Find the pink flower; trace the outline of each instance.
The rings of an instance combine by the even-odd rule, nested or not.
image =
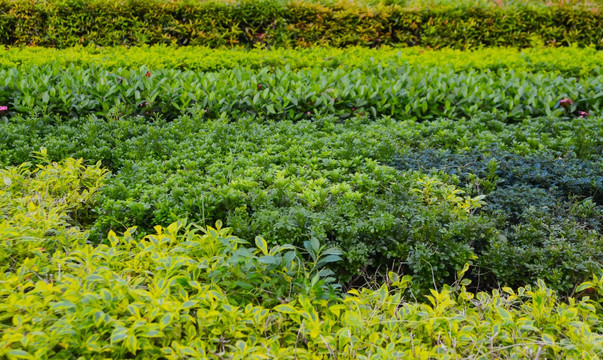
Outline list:
[[[590,114],[586,112],[582,111],[579,111],[578,113],[580,118],[588,117]]]
[[[307,111],[307,115],[310,115],[312,113],[309,111]]]
[[[6,106],[0,106],[0,112],[3,112],[8,110],[8,107]]]
[[[560,105],[566,108],[572,105],[573,103],[573,101],[572,100],[568,98],[565,98],[560,101]]]

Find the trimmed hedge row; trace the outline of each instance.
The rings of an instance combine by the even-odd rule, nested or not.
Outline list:
[[[46,66],[61,69],[71,66],[82,68],[94,68],[99,66],[107,70],[116,70],[122,68],[138,68],[145,66],[152,71],[160,69],[172,69],[202,71],[217,71],[225,69],[243,68],[247,69],[280,68],[295,70],[309,68],[323,68],[325,71],[338,68],[353,69],[359,68],[370,72],[379,65],[393,67],[408,65],[419,69],[435,67],[448,70],[462,71],[471,69],[482,70],[495,70],[504,69],[535,72],[541,71],[554,72],[567,77],[587,77],[601,74],[603,63],[603,51],[597,51],[594,47],[582,48],[574,47],[517,49],[513,48],[484,48],[467,51],[449,48],[436,50],[418,47],[401,48],[385,46],[377,49],[359,47],[339,48],[329,48],[321,47],[294,49],[246,49],[242,47],[214,49],[196,46],[178,47],[157,45],[155,46],[127,47],[123,46],[113,47],[80,46],[64,49],[32,47],[9,47],[4,50],[0,49],[0,69],[34,66]]]
[[[511,7],[447,6],[414,9],[393,5],[368,6],[338,3],[327,5],[296,0],[289,2],[267,0],[219,1],[103,0],[55,0],[46,2],[22,0],[0,0],[0,43],[8,45],[32,45],[64,48],[78,44],[117,45],[166,44],[220,46],[230,45],[287,47],[321,45],[340,47],[355,45],[373,47],[389,44],[416,46],[468,48],[480,46],[501,46],[526,47],[544,44],[555,46],[577,45],[603,47],[603,12],[597,6],[515,6]]]
[[[324,71],[319,67],[294,72],[283,69],[244,70],[239,68],[205,73],[164,69],[152,72],[145,69],[108,71],[98,67],[84,69],[69,67],[67,71],[57,68],[32,66],[18,69],[0,70],[0,105],[9,106],[8,114],[39,112],[67,117],[91,114],[108,118],[125,115],[172,119],[193,108],[204,109],[207,117],[255,115],[261,118],[298,120],[312,118],[318,115],[333,114],[342,119],[367,114],[374,118],[387,115],[402,119],[413,118],[428,121],[439,117],[466,118],[487,112],[509,122],[537,116],[561,116],[567,118],[600,114],[603,107],[603,75],[578,79],[544,72],[540,73],[489,70],[458,72],[436,68],[414,69],[409,66],[389,67],[374,66],[364,69]],[[573,103],[560,103],[564,99]]]

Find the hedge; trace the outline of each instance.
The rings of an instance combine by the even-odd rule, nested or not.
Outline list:
[[[62,118],[92,114],[108,118],[121,115],[174,118],[192,108],[205,109],[207,117],[254,115],[264,119],[309,119],[321,114],[333,114],[343,119],[365,114],[375,118],[387,115],[402,119],[432,120],[439,117],[466,118],[487,112],[508,122],[518,121],[527,117],[545,116],[559,116],[571,119],[588,114],[600,114],[603,107],[603,76],[591,76],[581,79],[544,72],[533,73],[510,70],[455,71],[436,68],[415,69],[409,66],[389,67],[375,65],[362,69],[338,69],[328,72],[319,67],[294,71],[283,69],[249,70],[238,68],[216,72],[197,72],[165,69],[151,72],[147,68],[106,70],[99,67],[79,68],[73,65],[64,69],[32,66],[0,71],[0,105],[8,106],[8,115],[38,112],[57,115]],[[562,104],[564,98],[573,104]]]
[[[265,0],[255,1],[247,0],[231,2],[216,1],[106,0],[54,0],[50,1],[0,0],[0,43],[7,45],[32,45],[63,48],[80,44],[115,45],[165,44],[219,46],[242,45],[248,47],[258,46],[303,47],[319,44],[340,47],[355,45],[371,47],[391,45],[468,48],[483,46],[499,46],[528,47],[535,45],[567,46],[571,45],[603,47],[603,13],[597,6],[577,5],[555,5],[489,7],[464,5],[415,8],[408,8],[397,5],[381,5],[372,6],[337,3],[328,5],[295,0],[289,2]]]
[[[484,48],[467,51],[449,48],[436,50],[419,47],[400,48],[384,46],[378,49],[359,47],[337,48],[319,47],[295,49],[247,49],[240,47],[215,49],[197,46],[177,47],[166,45],[132,47],[120,46],[112,47],[80,46],[64,49],[33,47],[7,47],[3,52],[0,48],[0,69],[6,69],[31,66],[46,66],[62,69],[72,65],[82,68],[93,68],[99,66],[107,70],[116,70],[122,68],[138,68],[145,66],[152,71],[162,69],[172,69],[202,71],[217,71],[225,69],[243,68],[248,69],[275,68],[294,70],[310,68],[321,68],[327,71],[340,68],[350,70],[358,68],[370,72],[379,65],[383,66],[396,67],[408,65],[412,67],[450,69],[461,71],[473,69],[478,70],[497,70],[501,69],[536,72],[542,71],[555,72],[567,77],[585,77],[599,75],[603,64],[603,51],[598,51],[593,47],[584,48],[572,47],[518,49],[514,48]]]

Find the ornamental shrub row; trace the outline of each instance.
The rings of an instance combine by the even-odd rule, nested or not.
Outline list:
[[[370,47],[390,45],[468,48],[483,46],[509,46],[521,48],[537,45],[564,46],[570,45],[603,47],[603,13],[598,5],[549,5],[530,6],[524,5],[499,7],[477,5],[421,7],[417,8],[379,4],[375,6],[342,2],[327,4],[303,1],[244,0],[240,1],[227,1],[95,0],[55,0],[49,1],[1,0],[0,5],[0,43],[7,45],[31,45],[63,48],[81,44],[92,44],[104,46],[155,44],[199,45],[214,47],[240,45],[247,47],[259,46],[304,47],[318,44],[339,47],[355,45]]]
[[[603,356],[602,320],[603,275],[594,275],[577,289],[579,297],[562,300],[540,280],[537,285],[475,293],[467,292],[466,265],[457,272],[455,284],[431,291],[422,303],[409,297],[410,277],[389,272],[386,283],[374,289],[353,289],[344,294],[321,267],[338,260],[338,249],[327,248],[313,238],[300,249],[290,245],[271,247],[259,236],[252,244],[237,237],[220,223],[202,227],[180,221],[165,227],[155,226],[152,233],[143,237],[130,227],[121,236],[111,232],[99,241],[90,242],[86,228],[77,227],[71,212],[92,207],[106,172],[98,166],[85,167],[80,160],[69,159],[53,164],[42,150],[38,168],[28,164],[0,170],[1,237],[0,246],[0,357],[10,359],[89,359],[122,358],[286,359],[347,358],[370,359],[410,358],[419,359],[469,358],[482,353],[488,358],[556,358],[573,359],[596,358]]]
[[[453,69],[417,68],[406,65],[392,67],[376,64],[362,68],[325,71],[321,68],[302,69],[294,72],[286,68],[251,70],[239,68],[210,72],[183,71],[167,69],[151,71],[144,67],[137,70],[125,69],[106,70],[100,67],[79,68],[73,65],[64,70],[53,66],[12,68],[0,70],[0,103],[10,108],[1,115],[41,113],[57,115],[63,118],[93,114],[106,118],[124,115],[172,119],[193,108],[204,109],[208,118],[218,118],[222,113],[232,117],[255,114],[258,118],[282,120],[287,119],[296,120],[312,118],[318,115],[332,114],[342,119],[367,114],[373,118],[387,115],[402,119],[432,120],[439,117],[466,118],[487,112],[508,122],[536,116],[559,116],[569,119],[588,114],[600,114],[603,107],[603,75],[597,75],[579,79],[555,73],[539,72],[535,73],[510,70],[477,70],[457,71]],[[566,98],[573,104],[560,104]]]
[[[17,67],[44,66],[63,68],[73,65],[79,68],[86,68],[100,66],[106,70],[127,69],[137,69],[144,65],[152,71],[160,69],[171,69],[201,71],[214,71],[237,68],[255,69],[268,68],[288,68],[292,70],[308,68],[322,68],[326,71],[341,68],[349,69],[356,68],[370,70],[377,65],[396,67],[407,65],[413,67],[435,67],[460,71],[473,69],[506,70],[538,72],[555,72],[568,77],[586,77],[600,74],[603,61],[603,52],[591,47],[530,48],[521,50],[512,48],[485,48],[466,51],[446,48],[438,50],[416,47],[409,48],[383,47],[376,49],[353,47],[344,49],[318,47],[307,49],[246,49],[241,47],[214,49],[194,46],[184,47],[173,47],[161,45],[146,47],[114,47],[78,46],[66,49],[31,47],[10,47],[0,51],[0,68],[8,69]]]
[[[143,234],[153,231],[148,224],[168,225],[184,217],[204,225],[221,219],[244,238],[264,237],[271,244],[293,244],[300,247],[311,239],[343,249],[342,261],[330,266],[344,283],[361,283],[394,266],[400,273],[413,275],[415,290],[453,282],[456,272],[466,263],[474,264],[466,275],[480,288],[534,283],[538,277],[565,294],[601,267],[603,243],[601,228],[603,220],[601,154],[603,150],[602,117],[579,118],[569,121],[552,118],[532,118],[510,125],[483,115],[469,120],[395,121],[390,118],[374,120],[364,116],[342,121],[332,116],[300,121],[258,121],[252,116],[209,120],[199,114],[179,117],[170,122],[123,117],[109,121],[91,116],[58,122],[51,116],[15,117],[0,123],[0,162],[17,165],[30,159],[30,153],[45,145],[53,160],[73,156],[101,162],[113,172],[99,197],[91,240],[100,242],[111,228],[120,233],[135,225]],[[448,149],[449,153],[441,153],[432,149]]]

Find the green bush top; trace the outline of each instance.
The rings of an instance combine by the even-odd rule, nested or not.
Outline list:
[[[445,5],[417,7],[406,7],[387,2],[373,6],[338,2],[324,4],[302,1],[275,2],[270,0],[234,2],[133,0],[129,1],[99,0],[92,1],[84,0],[56,1],[0,0],[0,43],[8,45],[32,45],[64,48],[80,44],[115,45],[169,44],[184,45],[266,47],[307,47],[317,45],[344,47],[355,45],[369,47],[388,45],[470,48],[482,46],[510,46],[522,48],[535,45],[562,46],[574,45],[603,47],[603,13],[597,5],[565,5],[558,3],[549,5],[484,6],[467,2],[465,7]]]
[[[467,51],[447,48],[435,50],[419,47],[404,48],[384,46],[378,49],[352,47],[344,49],[317,47],[306,49],[246,49],[242,47],[213,49],[206,47],[191,46],[185,47],[174,47],[163,45],[135,47],[100,47],[92,46],[84,47],[78,46],[66,49],[31,47],[7,47],[4,51],[0,49],[0,68],[7,68],[38,66],[48,66],[61,69],[70,66],[81,68],[101,67],[110,70],[146,67],[151,70],[170,69],[201,71],[218,71],[224,69],[244,68],[249,69],[278,68],[294,70],[310,68],[322,68],[326,71],[341,68],[349,70],[357,68],[370,72],[379,66],[388,67],[409,66],[415,68],[428,68],[437,67],[443,70],[453,69],[459,71],[474,69],[479,70],[494,70],[505,69],[519,71],[544,72],[554,72],[564,76],[585,77],[600,74],[603,63],[603,51],[597,51],[594,47],[532,48],[520,50],[513,48],[484,48]]]

